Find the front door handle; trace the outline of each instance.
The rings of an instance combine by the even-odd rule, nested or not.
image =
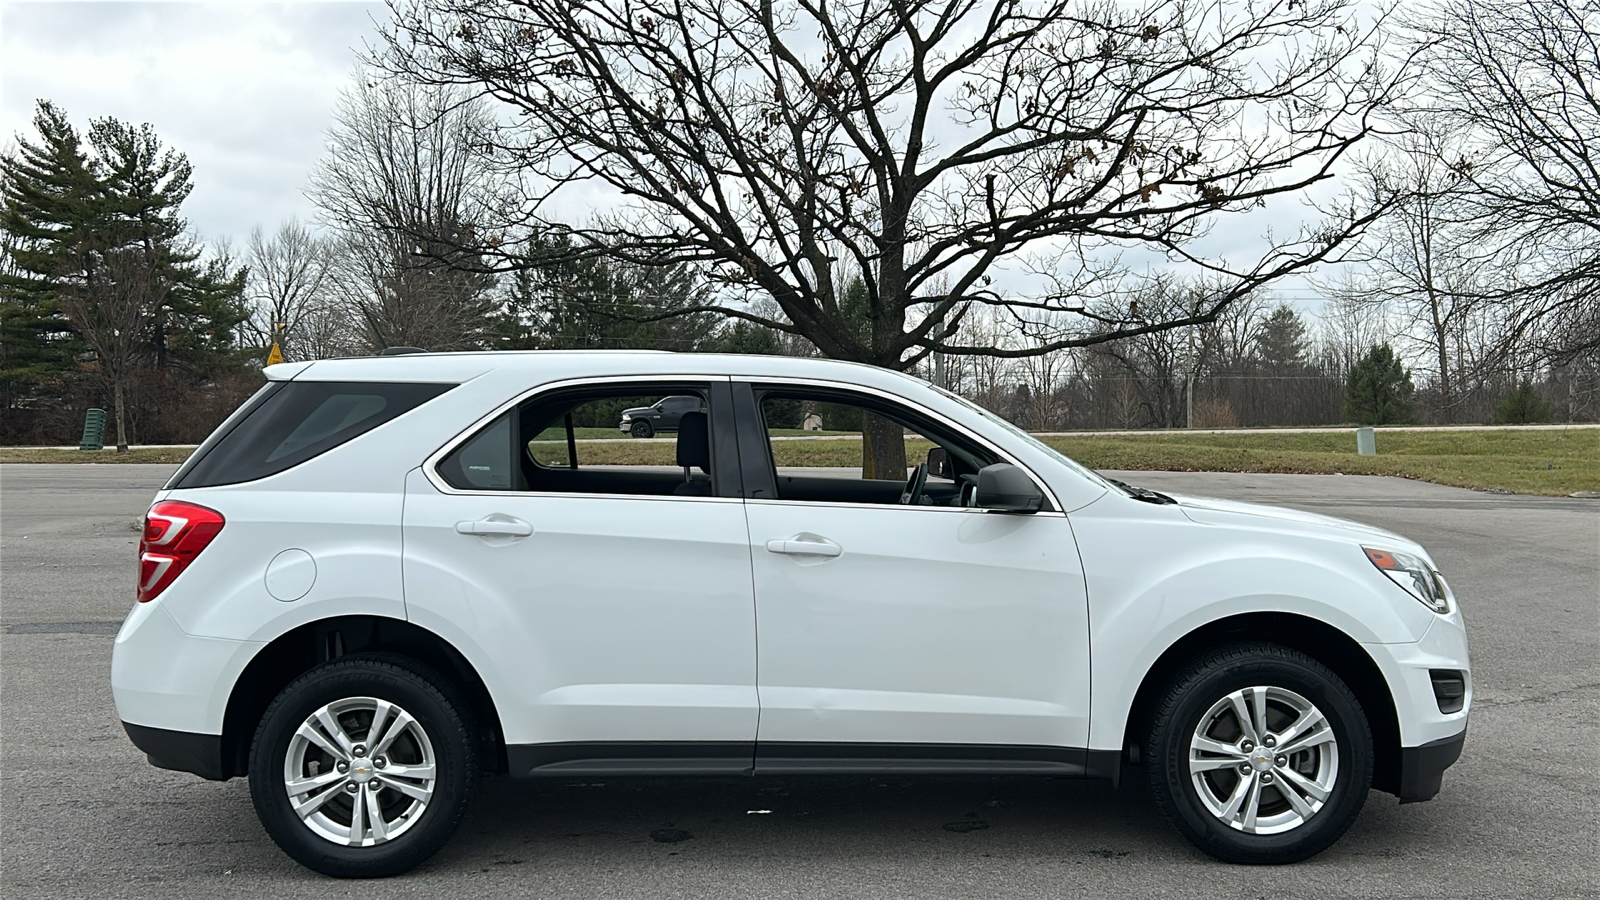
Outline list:
[[[804,555],[828,557],[839,557],[842,553],[842,548],[833,542],[822,539],[790,539],[784,540],[774,539],[767,542],[766,546],[769,552],[790,555]]]
[[[506,536],[527,537],[534,533],[533,526],[523,521],[508,517],[501,518],[487,518],[474,521],[462,521],[455,524],[455,531],[461,534],[486,536]]]

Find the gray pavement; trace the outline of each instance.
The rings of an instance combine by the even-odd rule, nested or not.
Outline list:
[[[1220,897],[1600,897],[1600,640],[1600,501],[1480,493],[1390,478],[1125,472],[1124,480],[1158,489],[1287,505],[1365,521],[1415,537],[1430,549],[1459,592],[1471,633],[1477,701],[1465,754],[1433,802],[1403,806],[1377,792],[1347,836],[1326,854],[1294,867],[1271,869],[1224,866],[1198,854],[1165,825],[1142,786],[1025,779],[758,779],[555,782],[484,781],[461,832],[435,859],[412,875],[377,886],[326,880],[288,862],[259,828],[243,780],[219,784],[151,768],[126,740],[115,718],[108,687],[111,636],[129,604],[139,517],[171,466],[0,466],[0,892],[6,897],[339,897],[357,895],[508,897]]]

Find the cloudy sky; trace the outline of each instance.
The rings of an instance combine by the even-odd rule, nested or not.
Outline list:
[[[217,0],[210,2],[0,2],[0,147],[9,146],[16,134],[29,134],[36,100],[49,99],[65,110],[80,128],[102,115],[152,125],[165,142],[187,154],[194,166],[194,191],[183,209],[192,226],[207,243],[226,238],[240,249],[255,225],[271,230],[292,215],[312,224],[315,212],[302,193],[320,155],[334,105],[389,12],[381,2],[328,2],[252,3]],[[1208,239],[1209,251],[1249,257],[1260,250],[1259,232],[1233,223]],[[1264,222],[1291,233],[1307,213],[1295,198],[1280,198]],[[1279,297],[1312,309],[1319,301],[1301,278],[1279,284]]]
[[[302,192],[320,153],[332,110],[367,43],[377,39],[373,20],[383,21],[388,12],[381,3],[347,2],[249,3],[227,2],[4,2],[0,4],[0,141],[8,146],[17,133],[29,134],[36,100],[51,99],[82,129],[90,119],[105,116],[152,125],[165,142],[187,154],[194,166],[194,191],[183,210],[193,226],[207,241],[227,237],[240,246],[257,223],[271,229],[292,215],[308,221],[313,213]]]

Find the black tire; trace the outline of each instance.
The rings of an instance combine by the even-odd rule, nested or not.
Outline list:
[[[299,863],[322,874],[346,878],[385,877],[404,873],[430,858],[458,828],[478,776],[477,748],[470,735],[476,734],[470,709],[446,678],[430,668],[409,658],[386,654],[353,654],[315,667],[289,684],[268,707],[257,729],[251,750],[249,772],[252,799],[262,824],[280,848]],[[293,809],[285,782],[287,760],[296,731],[319,709],[356,698],[375,698],[402,708],[415,720],[427,740],[419,742],[404,734],[393,744],[396,764],[413,762],[399,757],[404,751],[419,754],[424,743],[431,749],[435,772],[431,796],[419,813],[387,824],[402,832],[385,842],[357,847],[337,844],[319,834],[304,820]],[[408,795],[381,788],[374,793],[374,803],[415,807]],[[344,824],[352,825],[348,798],[333,797],[323,803],[325,816],[338,816],[341,802],[345,807]],[[344,726],[351,739],[373,740],[370,717],[363,732],[357,711],[354,726]],[[372,762],[356,767],[364,772],[392,764],[374,754]],[[316,775],[322,763],[305,770]]]
[[[650,422],[642,420],[636,420],[631,425],[630,432],[633,437],[642,439],[652,437],[655,432]]]
[[[1205,853],[1228,863],[1277,864],[1301,861],[1327,849],[1348,829],[1362,808],[1370,786],[1374,762],[1369,723],[1355,695],[1330,669],[1301,652],[1277,645],[1254,643],[1232,645],[1208,652],[1178,673],[1157,702],[1144,755],[1153,793],[1171,824]],[[1337,761],[1328,778],[1333,784],[1320,808],[1293,825],[1296,814],[1279,785],[1288,786],[1280,767],[1238,775],[1252,764],[1246,763],[1196,775],[1190,769],[1191,743],[1203,721],[1224,729],[1240,723],[1236,714],[1212,711],[1232,693],[1260,686],[1295,695],[1315,706],[1330,726],[1336,748],[1304,750],[1289,763],[1312,769]],[[1270,809],[1288,818],[1281,833],[1250,833],[1227,823],[1201,799],[1198,777],[1219,801],[1248,778],[1258,778],[1260,786],[1241,793],[1259,797],[1263,817]],[[1276,729],[1271,719],[1293,722],[1291,706],[1270,705],[1268,732]],[[1298,800],[1309,805],[1314,798],[1307,792],[1295,792]],[[1236,737],[1241,748],[1249,738],[1241,733]],[[1205,736],[1215,737],[1225,732],[1207,731]]]

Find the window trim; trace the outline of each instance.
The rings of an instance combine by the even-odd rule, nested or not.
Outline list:
[[[740,403],[741,452],[748,450],[751,441],[758,441],[764,458],[754,461],[757,468],[764,465],[766,474],[762,483],[752,484],[750,460],[744,460],[745,500],[752,503],[798,505],[814,507],[871,508],[897,508],[956,513],[990,513],[982,508],[922,506],[834,501],[785,500],[776,496],[776,468],[756,391],[764,387],[813,389],[846,395],[869,395],[890,405],[904,407],[947,428],[984,448],[1003,461],[1015,466],[1028,475],[1041,490],[1049,504],[1049,508],[1030,514],[1034,516],[1065,517],[1061,503],[1050,485],[1030,467],[988,438],[912,399],[865,385],[823,379],[786,376],[757,377],[751,376],[733,376],[735,386],[745,386],[745,391],[735,391],[736,402]],[[752,491],[768,490],[773,496],[755,497]]]
[[[718,395],[724,393],[731,380],[729,375],[640,375],[594,376],[548,382],[523,391],[478,419],[451,438],[424,460],[421,467],[424,476],[434,488],[446,495],[532,498],[537,497],[743,503],[743,486],[737,483],[740,470],[736,462],[731,465],[718,463],[718,453],[733,453],[736,461],[738,457],[733,446],[720,447],[716,428],[712,427],[713,468],[730,473],[721,477],[736,479],[734,494],[726,496],[704,496],[520,490],[464,489],[452,486],[436,469],[443,459],[500,416],[540,396],[588,386],[618,384],[702,385],[708,387],[707,410],[718,407]],[[735,411],[730,408],[725,415],[731,416]]]

